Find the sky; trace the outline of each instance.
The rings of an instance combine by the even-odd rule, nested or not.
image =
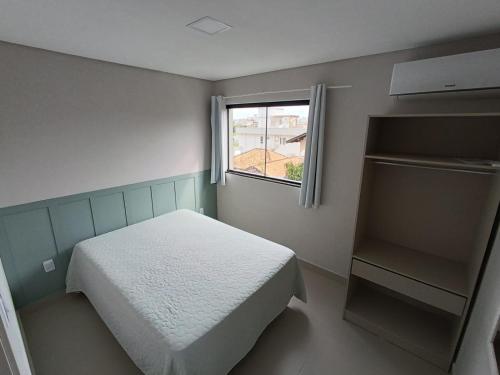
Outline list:
[[[308,117],[308,108],[307,104],[302,106],[292,106],[274,107],[270,107],[274,113],[285,114],[295,114],[301,117]],[[258,108],[232,108],[234,120],[244,119],[252,116],[258,114]]]

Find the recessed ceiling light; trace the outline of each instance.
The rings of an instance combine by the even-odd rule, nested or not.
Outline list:
[[[200,31],[207,34],[212,35],[223,32],[231,28],[231,26],[224,23],[213,18],[207,16],[199,19],[185,26],[195,30]]]

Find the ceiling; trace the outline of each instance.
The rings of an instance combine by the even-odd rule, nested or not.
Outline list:
[[[216,80],[287,68],[371,54],[404,49],[431,43],[500,30],[500,0],[494,0],[0,0],[0,40],[91,58],[212,80]],[[186,28],[185,25],[203,16],[210,16],[233,26],[231,30],[211,36]]]

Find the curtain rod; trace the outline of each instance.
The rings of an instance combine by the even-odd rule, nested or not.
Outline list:
[[[276,91],[258,92],[254,93],[246,94],[231,96],[224,96],[224,99],[238,98],[245,97],[260,95],[271,94],[284,93],[297,92],[308,91],[311,89],[309,88],[305,88],[303,89],[296,89],[286,90]],[[338,89],[350,88],[354,87],[351,85],[338,85],[336,86],[327,86],[327,89]]]

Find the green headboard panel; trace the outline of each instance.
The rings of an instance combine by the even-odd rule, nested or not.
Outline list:
[[[10,207],[0,208],[0,253],[16,307],[21,307],[65,288],[65,277],[73,246],[80,241],[178,209],[185,208],[196,210],[203,208],[206,215],[216,218],[216,186],[210,184],[210,170],[202,172],[85,193]],[[56,265],[56,271],[44,273],[42,262],[52,258]]]
[[[158,184],[151,187],[152,194],[153,208],[154,216],[156,216],[176,210],[176,206],[175,187],[174,182],[169,182],[171,183]]]
[[[105,233],[127,226],[127,217],[124,204],[123,192],[115,192],[108,194],[99,194],[90,198],[94,222],[95,231],[97,235]]]
[[[128,225],[132,224],[149,219],[153,217],[153,213],[152,192],[150,187],[142,187],[140,188],[134,189],[124,192],[124,198]],[[194,193],[193,196],[194,199]]]

